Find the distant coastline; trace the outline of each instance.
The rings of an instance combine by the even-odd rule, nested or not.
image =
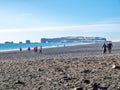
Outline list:
[[[29,48],[33,49],[36,45],[39,49],[42,45],[42,48],[46,48],[57,47],[72,46],[77,45],[92,44],[97,43],[102,43],[106,42],[107,39],[102,37],[90,37],[76,36],[78,37],[72,36],[67,36],[69,37],[65,37],[51,38],[41,38],[41,43],[39,42],[31,42],[30,40],[26,40],[25,43],[24,43],[20,41],[19,43],[15,43],[12,41],[7,41],[4,43],[0,43],[0,52],[15,51],[20,49],[21,48],[23,50],[27,50]]]
[[[20,44],[18,43],[15,43],[11,44],[0,44],[0,52],[14,51],[18,51],[21,47],[23,51],[24,50],[27,50],[29,46],[32,50],[36,45],[39,49],[41,45],[43,48],[47,48],[58,47],[71,46],[78,45],[82,45],[89,44],[91,43],[30,43],[28,44],[24,43]]]

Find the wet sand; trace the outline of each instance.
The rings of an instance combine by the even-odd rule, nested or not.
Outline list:
[[[120,48],[120,43],[113,43],[113,49],[111,54],[107,53],[103,55],[102,44],[96,44],[92,45],[92,44],[88,45],[76,46],[61,47],[53,48],[49,48],[43,49],[43,50],[42,54],[36,53],[32,51],[28,52],[29,51],[25,51],[19,52],[20,51],[8,52],[0,52],[0,90],[120,90]]]

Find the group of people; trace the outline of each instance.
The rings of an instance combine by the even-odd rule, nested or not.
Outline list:
[[[42,46],[40,46],[40,49],[37,48],[39,47],[35,46],[33,50],[35,51],[33,52],[38,52],[38,49],[40,54],[41,52],[42,54]],[[29,46],[28,49],[29,53],[31,49],[30,48]],[[20,48],[20,52],[22,52],[22,48]]]
[[[108,49],[109,54],[110,53],[111,53],[112,46],[113,48],[112,42],[107,43],[109,44],[104,43],[102,47],[103,49],[103,53],[106,53]],[[36,45],[33,50],[35,51],[33,52],[38,52],[38,47]],[[42,46],[40,46],[39,53],[42,53]],[[31,49],[30,48],[29,46],[28,49],[29,53]],[[20,48],[20,53],[22,50],[22,48]],[[65,45],[64,46],[65,48]]]
[[[102,47],[104,49],[103,52],[104,53],[108,52],[107,51],[107,49],[110,54],[111,52],[112,46],[113,48],[112,42],[107,43],[109,44],[104,43]]]

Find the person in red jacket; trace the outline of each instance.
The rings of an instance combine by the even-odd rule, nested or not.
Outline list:
[[[37,52],[38,51],[38,47],[36,47],[38,46],[34,47],[34,52]]]

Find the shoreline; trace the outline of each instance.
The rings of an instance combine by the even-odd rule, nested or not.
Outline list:
[[[84,45],[76,45],[72,46],[60,47],[56,47],[44,48],[42,49],[42,53],[39,54],[39,49],[37,53],[36,53],[32,50],[29,52],[28,50],[24,50],[20,52],[19,50],[15,51],[12,51],[0,52],[0,60],[10,60],[8,59],[19,60],[24,59],[24,58],[28,60],[31,59],[38,58],[42,59],[61,58],[61,57],[64,58],[80,58],[86,56],[90,56],[94,55],[92,56],[99,55],[104,55],[109,54],[108,52],[105,54],[103,54],[103,51],[102,44],[88,44]],[[120,43],[113,43],[113,47],[111,55],[112,54],[119,54],[120,52]]]
[[[60,47],[64,47],[64,45],[66,46],[71,46],[82,45],[86,45],[91,43],[77,43],[69,44],[71,43],[66,43],[66,45],[63,43],[63,44],[61,43],[60,45],[48,46],[44,46],[44,43],[42,48],[53,48]],[[19,51],[19,48],[15,49],[9,49],[7,50],[3,49],[5,50],[0,50],[0,52],[8,52],[15,51]],[[39,42],[40,46],[36,45],[34,46],[38,46],[39,49],[42,44],[41,42],[40,44]],[[22,48],[23,51],[24,49],[24,51],[28,49],[29,48]],[[30,48],[33,49],[34,49],[34,47]],[[31,44],[33,44],[32,42]],[[57,44],[59,44],[58,42]],[[51,44],[51,43],[50,42],[50,44]],[[12,45],[13,45],[13,44],[12,43]],[[28,45],[28,47],[29,47],[29,46]],[[37,43],[37,44],[38,44],[38,43]]]

